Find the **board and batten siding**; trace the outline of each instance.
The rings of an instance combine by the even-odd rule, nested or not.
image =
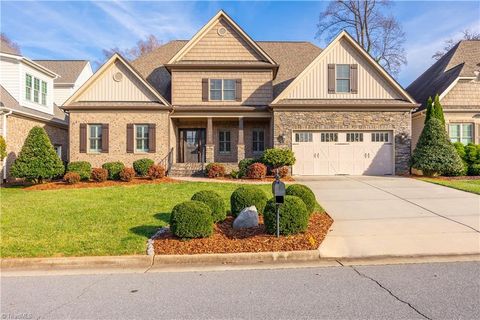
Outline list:
[[[117,61],[112,65],[89,87],[75,100],[80,101],[157,101],[158,99],[146,88],[144,84],[133,75],[124,65]],[[120,81],[114,80],[114,75],[119,72],[123,75]]]
[[[403,99],[399,92],[391,86],[377,70],[345,39],[341,39],[324,55],[292,89],[285,98],[290,99]],[[354,94],[350,93],[328,93],[328,64],[358,64],[358,93]]]
[[[214,61],[218,60],[223,61],[261,61],[262,59],[259,55],[225,20],[222,19],[216,24],[195,44],[190,49],[181,60],[193,61],[197,60],[206,61]],[[222,27],[226,29],[226,32],[223,36],[218,34],[218,29]]]

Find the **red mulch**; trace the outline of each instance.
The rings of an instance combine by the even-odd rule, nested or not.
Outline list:
[[[134,178],[131,182],[115,181],[109,180],[102,182],[86,181],[82,181],[76,184],[68,184],[62,181],[51,182],[29,186],[24,189],[27,190],[45,190],[68,189],[91,188],[105,187],[116,186],[125,186],[143,184],[149,184],[172,183],[178,183],[179,181],[172,179],[168,177],[164,177],[164,178],[153,180],[146,178]]]
[[[325,237],[333,221],[329,215],[325,213],[314,213],[311,217],[307,231],[305,233],[277,238],[273,235],[266,234],[262,217],[259,217],[259,227],[239,230],[233,230],[232,225],[234,218],[230,216],[224,221],[215,225],[214,230],[214,234],[208,238],[203,238],[187,240],[183,240],[176,237],[169,231],[165,232],[155,239],[154,244],[155,253],[167,255],[180,254],[228,253],[251,252],[292,251],[317,249]]]

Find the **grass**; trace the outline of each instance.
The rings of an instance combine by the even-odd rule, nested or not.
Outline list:
[[[480,180],[447,180],[432,178],[421,178],[421,180],[452,188],[477,194],[480,194]]]
[[[0,253],[1,257],[42,257],[65,256],[145,254],[146,241],[160,227],[168,224],[171,208],[180,202],[190,199],[193,194],[200,190],[216,190],[224,199],[229,209],[229,196],[239,185],[227,183],[214,183],[187,182],[171,184],[151,184],[98,188],[51,190],[38,191],[19,188],[0,188],[1,204],[0,227],[1,236]],[[267,194],[271,196],[271,184],[259,185]]]

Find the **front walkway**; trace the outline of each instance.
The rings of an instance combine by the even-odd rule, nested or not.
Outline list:
[[[335,220],[329,233],[319,249],[321,257],[365,257],[376,256],[476,254],[480,253],[480,196],[473,194],[409,178],[391,177],[343,176],[345,177],[295,177],[296,180],[309,186],[315,193],[318,201]]]

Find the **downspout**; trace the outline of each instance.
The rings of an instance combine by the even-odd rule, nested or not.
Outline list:
[[[12,114],[13,111],[8,109],[3,109],[2,112],[9,110],[5,113],[2,113],[2,135],[5,140],[6,143],[7,139],[7,117]],[[6,181],[7,175],[6,167],[7,157],[6,157],[2,160],[3,182],[5,182]]]

